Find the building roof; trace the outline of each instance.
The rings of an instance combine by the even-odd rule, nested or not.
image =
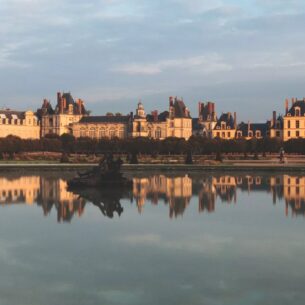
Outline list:
[[[276,120],[276,122],[271,121],[273,120],[269,121],[270,123],[271,128],[276,129],[283,129],[283,116],[281,115],[279,115]]]
[[[266,123],[250,123],[250,131],[251,131],[255,134],[256,131],[260,131],[261,132],[261,136],[263,137],[267,135],[268,128],[268,124]],[[242,122],[238,125],[237,130],[242,132],[242,136],[247,137],[248,135],[248,123],[246,123]]]
[[[16,111],[8,109],[4,109],[6,110],[0,110],[0,119],[19,119],[23,120],[25,117],[25,112],[21,111]]]
[[[188,111],[186,111],[187,109],[183,101],[181,100],[175,99],[174,105],[174,112],[175,118],[190,118],[190,115]]]
[[[232,114],[228,112],[229,113],[222,113],[222,114],[218,120],[216,124],[214,129],[218,129],[221,128],[221,123],[224,122],[226,123],[226,127],[228,127],[228,126],[232,129],[234,129],[235,128],[234,123],[234,118]]]
[[[299,100],[294,103],[290,109],[287,114],[290,114],[291,116],[295,116],[296,110],[295,112],[297,106],[298,107],[300,108],[300,116],[304,116],[305,112],[305,101],[303,100]]]
[[[199,124],[199,119],[197,118],[192,118],[192,127],[193,131],[198,130],[202,130],[202,126],[203,125]]]
[[[157,118],[157,122],[166,122],[166,121],[169,116],[169,112],[167,111],[165,111],[158,114]],[[147,121],[150,122],[155,122],[154,115],[150,114],[149,113],[146,117]]]
[[[119,115],[121,116],[113,116],[108,115],[104,116],[88,116],[82,117],[82,119],[78,122],[82,124],[95,123],[128,123],[130,119],[130,118],[129,114],[128,116]]]
[[[207,102],[206,104],[200,102],[200,106],[199,113],[200,118],[204,121],[217,121],[215,110],[215,103],[211,102]]]

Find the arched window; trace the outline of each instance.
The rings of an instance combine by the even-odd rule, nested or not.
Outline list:
[[[155,137],[158,139],[162,138],[161,137],[161,128],[159,127],[158,126],[155,132]]]
[[[86,129],[85,128],[81,128],[80,131],[80,137],[86,137],[87,136]]]
[[[105,128],[101,128],[99,131],[99,138],[105,138],[106,136],[106,132]]]
[[[125,137],[125,131],[122,127],[119,131],[119,138],[124,139]]]
[[[300,109],[301,108],[297,107],[295,109],[295,116],[300,116]]]
[[[91,129],[90,127],[89,133],[89,137],[92,138],[96,138],[96,129],[92,127]]]
[[[256,132],[256,136],[257,138],[261,137],[261,131],[257,130]]]
[[[152,131],[151,127],[148,127],[148,137],[151,138],[152,136]]]
[[[112,127],[109,131],[109,137],[112,138],[116,137],[116,130],[113,128]]]

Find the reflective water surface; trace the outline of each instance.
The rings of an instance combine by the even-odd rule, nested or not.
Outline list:
[[[133,187],[127,190],[80,190],[74,193],[67,190],[66,180],[74,174],[67,172],[30,173],[25,174],[9,173],[0,176],[0,305],[15,304],[173,304],[305,304],[305,294],[303,286],[305,278],[305,177],[297,174],[277,174],[259,173],[255,174],[205,173],[199,174],[173,173],[132,173]]]

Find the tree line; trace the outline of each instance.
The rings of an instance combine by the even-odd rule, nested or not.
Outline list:
[[[85,153],[90,154],[105,153],[148,154],[146,155],[169,154],[186,154],[190,152],[193,154],[203,155],[236,153],[243,154],[257,154],[278,153],[282,146],[286,153],[290,153],[305,154],[305,139],[295,139],[285,142],[275,138],[253,139],[249,140],[241,139],[226,140],[216,139],[211,139],[193,136],[188,141],[178,138],[169,138],[162,140],[158,140],[146,138],[115,139],[102,139],[80,138],[76,139],[71,135],[65,134],[61,136],[52,135],[36,140],[26,140],[13,136],[9,136],[5,138],[0,138],[0,153],[11,154],[26,152],[36,152],[40,151],[71,153]]]

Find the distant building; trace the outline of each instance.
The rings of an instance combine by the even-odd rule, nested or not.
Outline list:
[[[215,127],[217,123],[217,117],[215,109],[215,103],[211,102],[209,102],[206,104],[199,102],[198,105],[198,118],[193,118],[192,121],[193,135],[197,136],[201,136],[205,137],[212,138],[212,132]]]
[[[252,139],[254,138],[259,139],[266,137],[268,132],[268,127],[269,129],[268,123],[249,123],[251,122],[245,123],[243,122],[238,125],[236,133],[236,138],[243,138],[247,140]]]
[[[301,100],[296,100],[298,99],[293,98],[291,102],[291,107],[289,110],[289,103],[288,99],[286,99],[285,106],[285,114],[283,120],[283,140],[286,141],[292,139],[301,138],[305,138],[305,99]]]
[[[49,134],[61,135],[67,133],[71,133],[71,125],[79,121],[83,117],[88,115],[83,102],[81,99],[74,100],[70,93],[63,93],[57,92],[57,104],[54,110],[49,100],[44,100],[41,108],[37,112],[41,121],[41,136],[43,137]]]
[[[273,110],[273,116],[271,121],[269,121],[270,124],[269,129],[269,133],[268,135],[272,138],[284,139],[283,138],[283,116],[279,115],[278,117],[275,110],[274,112]]]
[[[187,140],[192,136],[192,122],[189,111],[182,100],[170,98],[169,105],[169,111],[165,111],[159,114],[157,111],[153,111],[150,115],[146,115],[143,104],[139,102],[136,110],[136,114],[131,113],[128,115],[115,115],[109,114],[105,116],[85,116],[71,125],[72,134],[76,137],[87,137],[99,139],[104,138],[114,138],[116,137],[122,139],[127,138],[146,137],[156,139],[164,139],[168,137],[172,137],[183,138]]]
[[[131,116],[117,115],[109,114],[104,116],[85,116],[81,118],[79,122],[72,124],[71,128],[73,136],[77,138],[84,137],[88,137],[96,139],[109,138],[115,138],[124,139],[128,137],[129,130],[131,121]]]
[[[0,137],[2,138],[11,135],[19,137],[22,139],[40,139],[40,129],[38,117],[31,111],[16,111],[7,109],[5,110],[0,110]]]
[[[212,131],[212,138],[229,139],[234,139],[236,135],[237,123],[236,111],[235,113],[234,111],[234,116],[229,112],[227,113],[223,113],[218,120],[213,130]]]

